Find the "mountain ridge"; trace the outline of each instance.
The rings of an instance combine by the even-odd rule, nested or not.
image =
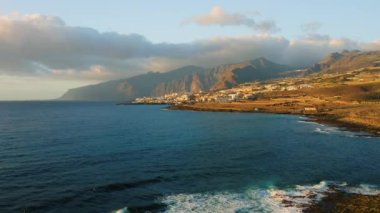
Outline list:
[[[160,96],[165,94],[175,92],[180,93],[215,90],[229,88],[238,84],[255,80],[267,80],[273,78],[280,77],[282,73],[291,69],[289,66],[275,63],[261,57],[255,59],[246,61],[239,63],[221,65],[208,69],[192,65],[186,66],[163,73],[151,72],[124,79],[114,80],[92,85],[70,89],[58,99],[63,100],[74,100],[97,101],[127,101],[132,100],[137,97],[150,96]]]

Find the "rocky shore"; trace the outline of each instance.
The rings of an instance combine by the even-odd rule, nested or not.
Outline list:
[[[190,104],[172,105],[168,107],[168,109],[175,110],[209,111],[216,112],[241,112],[264,113],[291,114],[308,116],[313,121],[320,123],[327,124],[343,128],[352,131],[368,132],[374,136],[380,136],[380,106],[375,104],[361,104],[337,103],[329,105],[314,103],[313,107],[310,107],[310,103],[306,105],[296,101],[278,101],[269,100],[265,101],[258,101],[236,102],[224,103],[210,102]]]
[[[320,200],[320,201],[309,206],[304,209],[303,212],[308,213],[380,213],[380,195],[369,195],[349,193],[342,191],[335,191],[327,193],[325,197]]]

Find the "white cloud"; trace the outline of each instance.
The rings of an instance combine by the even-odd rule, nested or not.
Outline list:
[[[101,33],[91,28],[75,27],[67,26],[63,21],[58,18],[35,14],[36,15],[18,16],[4,16],[0,17],[0,71],[16,75],[51,72],[51,70],[65,70],[69,69],[82,70],[86,70],[95,65],[100,65],[112,70],[119,71],[127,69],[137,69],[134,65],[128,62],[128,59],[139,58],[144,58],[157,55],[164,56],[171,56],[167,54],[174,54],[178,56],[185,54],[180,45],[164,44],[153,44],[142,36],[137,34],[125,35],[114,33]]]
[[[195,23],[202,26],[218,25],[221,26],[245,26],[264,33],[270,33],[279,31],[279,29],[276,25],[274,21],[269,20],[265,20],[260,22],[256,22],[253,18],[241,13],[229,13],[223,10],[223,8],[219,6],[213,6],[209,13],[205,15],[201,15],[187,20],[183,23]]]
[[[292,64],[302,66],[308,66],[318,61],[324,57],[328,54],[334,52],[339,52],[344,50],[361,49],[361,44],[352,40],[343,38],[337,39],[324,35],[313,34],[313,35],[304,37],[296,40],[292,40],[286,50],[283,54],[283,61],[288,64]]]
[[[253,27],[255,25],[255,21],[252,19],[242,14],[238,13],[230,14],[226,12],[219,6],[214,6],[207,15],[199,16],[194,18],[195,22],[201,25],[220,25],[224,26],[233,25],[245,25],[249,27]]]
[[[142,36],[135,34],[125,35],[117,33],[102,33],[90,28],[68,26],[60,18],[37,14],[21,16],[21,15],[0,16],[0,74],[11,76],[42,76],[59,79],[70,79],[105,80],[129,76],[149,71],[165,71],[186,65],[195,65],[209,67],[221,64],[237,62],[261,57],[265,57],[276,62],[297,66],[306,66],[318,61],[325,55],[332,52],[347,49],[360,49],[371,50],[380,49],[380,42],[362,43],[342,38],[334,38],[317,34],[311,34],[301,38],[293,40],[280,36],[274,36],[266,34],[235,37],[217,37],[199,40],[188,43],[153,43]],[[228,19],[231,24],[236,19],[245,19],[236,14]],[[215,18],[215,22],[220,20]]]

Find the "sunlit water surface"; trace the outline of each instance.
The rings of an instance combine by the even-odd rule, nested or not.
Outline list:
[[[286,210],[273,194],[288,196],[294,194],[319,193],[326,189],[326,185],[333,183],[358,193],[377,193],[380,182],[380,138],[361,137],[354,133],[332,127],[303,121],[307,119],[298,116],[246,113],[203,112],[162,110],[163,106],[117,106],[112,103],[66,102],[1,102],[0,110],[0,212],[109,212],[117,210],[123,211],[212,212],[273,212]]]

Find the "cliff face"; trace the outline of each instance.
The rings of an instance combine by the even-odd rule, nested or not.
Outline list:
[[[188,91],[189,77],[194,73],[199,72],[203,72],[204,68],[193,66],[187,66],[165,73],[154,73],[152,72],[140,75],[125,79],[110,81],[98,84],[81,87],[68,90],[59,100],[75,100],[98,101],[126,101],[131,100],[137,97],[150,96],[157,96],[172,92],[183,92]]]
[[[179,93],[203,91],[214,90],[228,88],[238,84],[255,80],[265,80],[282,76],[284,72],[290,70],[288,66],[276,64],[263,58],[259,58],[254,60],[235,64],[222,65],[209,69],[193,66],[188,66],[167,72],[163,73],[149,73],[125,79],[106,82],[98,84],[68,90],[60,99],[63,100],[80,100],[103,101],[128,101],[137,97],[150,96],[160,96],[169,93],[175,92]]]

